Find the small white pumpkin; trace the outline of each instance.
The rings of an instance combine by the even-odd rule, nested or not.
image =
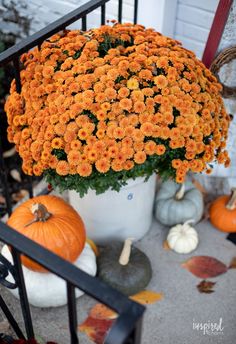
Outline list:
[[[30,270],[24,266],[22,266],[27,292],[29,303],[36,307],[56,307],[64,305],[67,303],[67,296],[66,285],[65,281],[61,278],[51,273],[45,273],[37,272]],[[73,264],[90,275],[95,276],[97,271],[96,257],[93,250],[87,242],[82,252],[78,258]],[[12,263],[13,262],[11,254],[6,244],[4,246],[1,253],[6,258]],[[18,289],[9,289],[12,294],[19,299]],[[85,293],[79,289],[75,289],[76,297],[82,296]],[[7,281],[14,282],[12,275],[7,276]]]
[[[192,227],[191,228],[190,223],[194,221],[192,219],[187,221],[183,224],[179,224],[171,228],[168,234],[167,238],[167,242],[170,248],[176,252],[179,253],[186,254],[191,252],[196,249],[197,246],[199,241],[198,238],[198,234],[196,230]]]

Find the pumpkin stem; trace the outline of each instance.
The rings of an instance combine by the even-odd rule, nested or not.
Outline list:
[[[176,200],[181,200],[183,197],[185,193],[185,185],[184,183],[182,184],[181,185],[178,191],[176,192],[175,197]]]
[[[127,238],[124,243],[124,245],[119,259],[119,263],[122,265],[127,265],[129,262],[131,250],[132,242],[135,239],[131,238]]]
[[[183,226],[193,223],[194,223],[194,220],[192,219],[190,219],[186,221],[183,223]]]
[[[48,212],[47,208],[44,205],[40,203],[36,203],[32,205],[31,210],[31,211],[34,215],[34,219],[25,225],[24,227],[26,227],[32,224],[33,223],[41,221],[41,222],[45,222],[50,218],[52,214]]]
[[[226,203],[226,208],[229,210],[234,210],[236,207],[236,188],[232,188],[231,191],[231,193],[232,191],[231,196],[227,204]]]

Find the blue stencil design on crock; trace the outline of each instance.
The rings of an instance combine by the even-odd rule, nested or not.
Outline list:
[[[127,197],[128,200],[132,200],[133,198],[133,193],[129,193]]]

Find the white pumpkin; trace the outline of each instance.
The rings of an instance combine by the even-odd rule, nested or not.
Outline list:
[[[156,219],[160,222],[165,225],[171,226],[176,224],[183,223],[189,219],[193,219],[195,224],[196,223],[201,220],[203,213],[204,209],[204,205],[202,193],[189,181],[187,181],[181,185],[174,182],[174,181],[169,180],[162,183],[156,195],[154,210]]]
[[[198,238],[198,234],[194,228],[190,226],[190,223],[194,221],[192,220],[188,220],[183,224],[179,224],[171,228],[168,234],[167,238],[167,242],[170,248],[176,252],[186,254],[191,252],[196,249],[197,246],[199,241]]]
[[[61,278],[51,273],[42,273],[33,271],[23,266],[22,266],[27,292],[29,303],[36,307],[55,307],[64,305],[67,303],[67,299],[66,282]],[[87,242],[82,252],[78,258],[73,264],[90,275],[95,276],[97,271],[96,257],[93,250]],[[11,254],[6,244],[4,246],[1,253],[5,257],[12,263],[13,262]],[[19,298],[18,289],[8,289],[15,297]],[[76,297],[82,296],[85,293],[79,289],[75,289]],[[14,282],[12,275],[7,276],[7,281]]]

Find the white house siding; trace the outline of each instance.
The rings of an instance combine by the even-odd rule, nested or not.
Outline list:
[[[212,23],[214,16],[219,0],[178,0],[176,16],[175,28],[174,33],[174,38],[181,41],[186,48],[191,50],[195,52],[198,57],[201,58],[207,39]]]

